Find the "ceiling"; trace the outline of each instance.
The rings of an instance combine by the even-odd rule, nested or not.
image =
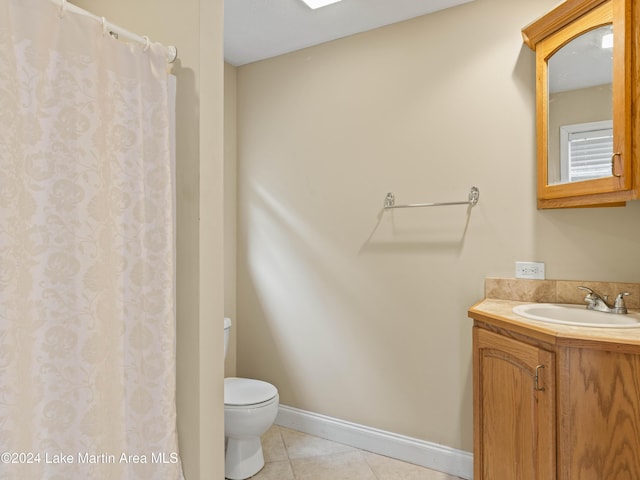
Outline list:
[[[235,66],[239,66],[351,35],[413,18],[468,2],[473,0],[346,0],[313,10],[308,7],[300,0],[225,0],[224,37],[224,52],[226,61]]]
[[[548,61],[549,93],[553,93],[602,85],[610,85],[613,80],[613,48],[602,48],[602,36],[608,34],[613,34],[613,25],[606,25],[601,27],[588,31],[576,37],[553,54]]]

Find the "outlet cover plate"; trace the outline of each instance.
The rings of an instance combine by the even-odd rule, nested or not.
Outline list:
[[[525,262],[517,261],[516,263],[515,274],[516,278],[529,279],[545,279],[545,267],[544,262]]]

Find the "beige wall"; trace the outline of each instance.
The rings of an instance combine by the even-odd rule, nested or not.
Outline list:
[[[236,176],[237,144],[236,125],[237,121],[236,114],[236,98],[237,70],[234,66],[225,63],[224,68],[224,199],[225,203],[224,214],[224,220],[225,298],[224,307],[226,316],[230,317],[235,324],[236,317],[236,246],[237,240],[236,217],[236,188],[237,180]],[[225,377],[236,376],[236,329],[234,324],[230,331],[229,345],[225,363]]]
[[[612,95],[612,84],[604,85],[554,93],[549,96],[548,139],[548,183],[559,183],[561,179],[560,140],[560,126],[606,120],[611,120],[613,116]]]
[[[238,288],[237,293],[238,375],[270,380],[279,388],[283,404],[466,450],[472,451],[471,323],[466,309],[482,298],[485,275],[513,276],[515,260],[546,261],[547,278],[639,282],[640,278],[640,207],[637,202],[622,209],[535,210],[535,54],[522,44],[520,28],[556,5],[557,0],[479,0],[431,15],[246,66],[237,69],[238,131]],[[385,193],[394,191],[398,203],[464,200],[472,184],[480,188],[480,203],[470,211],[463,206],[381,212]]]
[[[222,130],[223,62],[222,46],[223,0],[151,0],[98,2],[87,0],[73,0],[75,4],[135,33],[148,36],[154,41],[177,46],[179,58],[172,70],[177,77],[177,164],[177,395],[179,440],[185,475],[188,480],[221,479],[224,471],[222,318],[223,314],[223,146]]]

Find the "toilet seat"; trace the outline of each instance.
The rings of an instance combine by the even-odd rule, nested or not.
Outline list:
[[[256,406],[260,404],[268,404],[278,396],[278,390],[274,385],[260,380],[232,377],[224,379],[224,401],[225,407],[239,407]]]

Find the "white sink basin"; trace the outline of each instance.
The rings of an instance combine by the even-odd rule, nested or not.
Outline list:
[[[610,328],[631,328],[640,327],[640,313],[616,314],[590,310],[586,309],[586,306],[566,304],[535,303],[531,304],[520,305],[513,308],[514,313],[523,317],[534,320],[552,323],[579,326]]]

